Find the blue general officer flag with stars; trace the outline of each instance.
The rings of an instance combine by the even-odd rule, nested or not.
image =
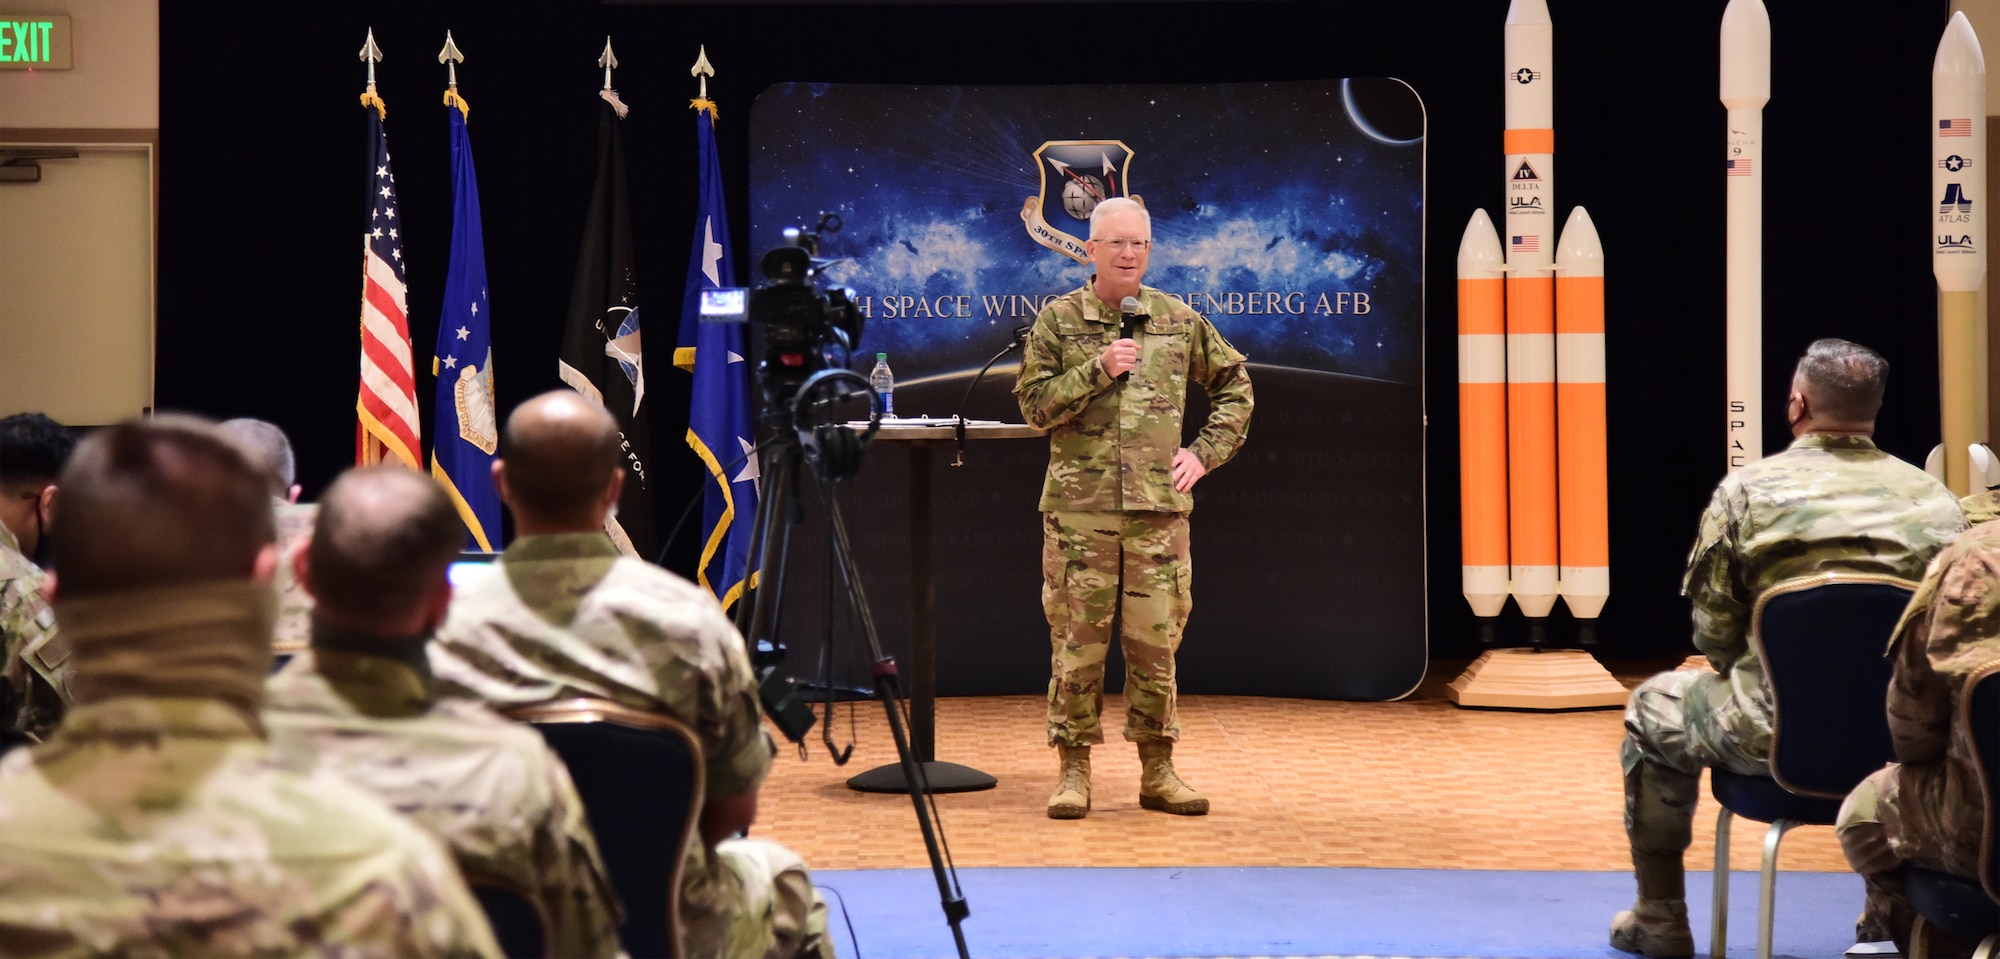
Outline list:
[[[469,109],[453,88],[445,97],[449,116],[454,194],[454,219],[449,263],[432,372],[437,379],[432,473],[455,503],[469,533],[469,546],[491,553],[500,535],[500,506],[491,473],[498,441],[486,268],[475,169],[465,123]]]
[[[705,535],[696,578],[728,608],[743,595],[760,483],[742,325],[699,322],[700,292],[705,289],[734,286],[721,175],[713,138],[714,103],[695,99],[700,186],[691,260],[684,298],[675,362],[693,373],[688,444],[706,465],[712,481],[706,484],[703,528]]]

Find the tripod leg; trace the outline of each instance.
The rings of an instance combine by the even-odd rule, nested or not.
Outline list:
[[[834,565],[840,570],[872,657],[877,698],[882,701],[930,862],[940,893],[942,906],[961,958],[969,957],[961,922],[969,913],[969,907],[956,883],[955,872],[948,869],[933,822],[928,778],[912,747],[903,720],[900,684],[894,659],[883,652],[851,552],[851,546],[837,502],[829,496],[827,506],[832,526],[831,540],[837,560]]]

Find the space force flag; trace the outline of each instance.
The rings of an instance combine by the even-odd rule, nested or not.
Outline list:
[[[648,470],[652,465],[639,306],[634,281],[629,199],[620,125],[624,111],[607,87],[601,109],[596,178],[579,253],[558,373],[564,383],[602,405],[614,418],[620,430],[625,481],[616,514],[606,520],[606,531],[623,553],[652,561],[657,547]]]
[[[436,382],[432,473],[453,501],[470,534],[468,547],[491,553],[500,537],[500,508],[491,473],[498,437],[487,281],[476,174],[466,126],[469,109],[453,88],[445,97],[450,128],[454,216],[449,263],[432,369]]]
[[[398,195],[391,169],[384,122],[386,110],[372,83],[361,99],[367,119],[369,212],[364,231],[363,282],[360,316],[361,357],[357,400],[356,463],[364,466],[392,460],[420,469],[419,418],[416,403],[412,351],[406,311],[406,289]]]
[[[701,290],[735,286],[720,170],[714,140],[715,105],[704,98],[693,101],[698,149],[699,191],[691,258],[681,317],[675,364],[693,373],[687,443],[707,467],[702,549],[696,578],[728,608],[743,595],[760,484],[747,363],[742,325],[698,321]]]

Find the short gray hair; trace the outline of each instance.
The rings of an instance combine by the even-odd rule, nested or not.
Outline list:
[[[294,451],[285,433],[273,423],[253,418],[236,418],[219,423],[218,429],[245,449],[271,482],[274,496],[285,498],[295,481],[296,468]]]
[[[1824,338],[1810,344],[1796,366],[1795,377],[1819,418],[1842,423],[1866,423],[1875,420],[1883,401],[1889,364],[1880,354],[1863,345],[1842,339]]]
[[[1099,202],[1092,210],[1089,220],[1091,239],[1096,239],[1100,218],[1108,212],[1117,212],[1121,210],[1135,210],[1144,218],[1150,234],[1150,215],[1144,205],[1128,197],[1112,197]]]

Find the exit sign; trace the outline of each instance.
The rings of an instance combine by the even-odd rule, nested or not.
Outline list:
[[[71,22],[68,16],[29,15],[0,13],[0,69],[70,69],[72,65],[71,46]]]

